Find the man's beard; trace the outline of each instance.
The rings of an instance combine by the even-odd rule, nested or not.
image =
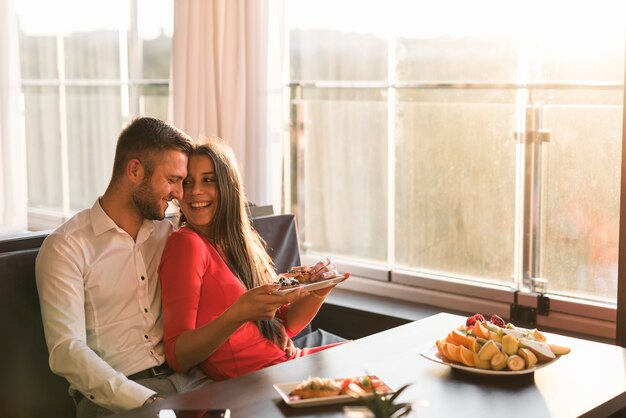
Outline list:
[[[134,192],[132,197],[135,204],[144,218],[150,220],[163,220],[165,216],[165,213],[161,211],[161,204],[160,206],[161,199],[155,198],[153,190],[151,186],[150,179],[144,179],[142,182]]]

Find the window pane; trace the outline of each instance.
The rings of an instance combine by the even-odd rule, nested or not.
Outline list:
[[[58,88],[50,87],[24,87],[23,91],[25,102],[25,128],[27,160],[28,190],[29,205],[33,207],[46,208],[58,208],[62,206],[62,197],[61,140],[59,118],[59,99]]]
[[[599,100],[604,95],[604,105],[581,105],[574,102],[555,104],[549,107],[548,111],[551,140],[545,145],[544,188],[544,199],[542,256],[543,274],[551,291],[589,298],[616,301],[617,279],[622,121],[623,110],[621,104],[622,92],[603,92],[594,96]],[[554,94],[558,98],[564,95]]]
[[[503,36],[493,37],[466,34],[462,37],[440,36],[430,36],[421,39],[401,38],[397,42],[397,79],[403,81],[442,81],[505,82],[513,81],[516,77],[517,67],[517,41]]]
[[[123,124],[120,107],[121,101],[119,88],[103,87],[69,88],[67,92],[68,127],[68,151],[70,190],[70,206],[72,210],[80,210],[91,206],[97,197],[103,193],[110,179],[116,142],[118,136]]]
[[[481,278],[492,281],[511,283],[514,251],[515,178],[515,143],[512,138],[515,122],[515,93],[498,91],[463,92],[447,91],[418,91],[400,95],[396,120],[396,265],[450,275]]]
[[[99,31],[78,33],[72,34],[64,38],[65,58],[65,65],[66,77],[69,79],[120,79],[119,33],[117,31],[108,31]]]
[[[167,85],[156,85],[154,86],[145,86],[139,87],[140,92],[141,110],[141,114],[158,118],[162,120],[167,120],[168,116],[168,98],[169,93]]]
[[[378,91],[350,92],[351,100],[340,100],[336,91],[311,93],[317,98],[309,100],[305,90],[306,118],[309,122],[304,134],[305,176],[306,181],[304,218],[306,223],[303,236],[306,247],[314,251],[367,259],[371,262],[386,262],[387,250],[387,143],[387,113],[386,96]]]
[[[142,51],[143,57],[142,61],[143,73],[143,78],[148,79],[168,79],[170,66],[169,60],[164,60],[163,57],[169,57],[170,53],[173,30],[173,0],[138,0],[138,31],[142,46]]]
[[[293,80],[347,80],[370,81],[387,81],[387,42],[381,38],[365,34],[346,33],[330,30],[303,30],[295,29],[290,32],[290,75]]]
[[[21,32],[19,45],[20,51],[21,78],[26,79],[54,79],[58,78],[57,61],[56,57],[57,53],[56,38],[53,36],[44,36],[28,35]]]

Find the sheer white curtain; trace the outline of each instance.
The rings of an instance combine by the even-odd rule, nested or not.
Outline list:
[[[0,163],[0,232],[20,232],[27,229],[27,192],[25,147],[21,130],[20,94],[21,88],[17,25],[12,0],[0,0]]]
[[[223,139],[234,149],[243,177],[248,199],[258,205],[278,202],[276,183],[280,177],[276,170],[280,171],[283,128],[281,110],[269,112],[269,105],[282,99],[282,26],[283,0],[175,0],[172,56],[170,116],[172,123],[197,139],[217,136]]]

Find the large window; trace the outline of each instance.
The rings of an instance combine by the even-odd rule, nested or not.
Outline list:
[[[75,212],[92,205],[95,198],[104,192],[110,178],[117,134],[128,121],[138,115],[148,115],[167,120],[169,62],[173,20],[173,0],[104,0],[90,1],[66,0],[51,2],[36,0],[21,0],[16,3],[20,34],[20,50],[27,160],[29,212],[29,228],[36,229],[52,227]]]
[[[371,263],[373,272],[386,271],[390,274],[376,277],[414,285],[422,277],[492,284],[512,289],[537,290],[546,288],[553,294],[615,305],[616,297],[625,38],[622,19],[626,8],[621,2],[529,2],[515,6],[498,2],[467,2],[455,0],[424,3],[410,1],[348,2],[289,0],[287,19],[290,37],[290,87],[293,145],[291,203],[300,220],[305,250],[311,253],[331,253],[349,263]]]

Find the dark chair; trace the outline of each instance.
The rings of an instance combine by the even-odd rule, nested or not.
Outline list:
[[[266,249],[274,262],[277,272],[280,273],[288,271],[291,267],[300,265],[300,257],[297,230],[294,214],[285,214],[283,215],[262,216],[253,218],[253,226],[264,240],[266,244]]]

